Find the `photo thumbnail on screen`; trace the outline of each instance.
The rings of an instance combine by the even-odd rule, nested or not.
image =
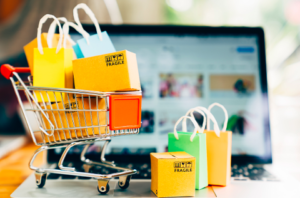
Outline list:
[[[210,85],[211,97],[246,97],[251,96],[255,89],[255,76],[253,75],[210,75]]]
[[[185,73],[170,73],[164,74],[166,73],[161,73],[159,76],[160,83],[159,84],[159,92],[160,98],[199,98],[203,97],[203,74]]]

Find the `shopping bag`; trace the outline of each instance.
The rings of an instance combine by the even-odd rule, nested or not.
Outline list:
[[[210,130],[210,119],[214,119],[212,114],[207,115],[207,129],[203,132],[206,134],[207,142],[206,140],[207,146],[207,154],[208,176],[208,185],[218,185],[225,186],[230,183],[231,171],[231,158],[232,136],[232,131],[226,131],[227,124],[228,120],[228,114],[226,110],[223,105],[216,103],[211,104],[208,109],[209,111],[215,106],[221,107],[224,112],[225,116],[225,121],[223,127],[223,129],[219,132],[215,130]]]
[[[60,34],[55,34],[56,22],[57,21],[53,21],[53,23],[51,24],[47,33],[43,33],[41,34],[41,38],[42,46],[50,48],[54,47],[55,48],[57,47],[60,36]],[[34,71],[33,64],[33,58],[34,48],[37,48],[38,46],[37,38],[36,38],[23,47],[27,60],[29,66],[31,71],[31,75],[33,75],[33,69]],[[69,34],[67,38],[66,48],[72,48],[72,44],[73,45],[76,43],[70,38]],[[67,22],[66,18],[62,17],[58,18],[58,20],[60,20],[66,23]],[[84,34],[85,36],[85,33],[81,33]]]
[[[172,152],[183,151],[195,157],[196,159],[196,177],[195,188],[197,189],[201,189],[207,186],[208,185],[207,178],[207,167],[206,144],[206,135],[203,133],[197,133],[197,130],[198,131],[202,132],[204,128],[200,129],[196,121],[192,117],[188,116],[182,116],[176,123],[174,127],[174,133],[169,133],[168,136],[168,152]],[[179,123],[179,122],[184,119],[190,119],[194,125],[195,128],[193,134],[189,133],[182,131],[183,132],[178,132],[177,133],[176,128]],[[202,114],[201,110],[198,112]]]
[[[73,54],[73,49],[66,49],[66,42],[64,42],[64,46],[62,48],[63,34],[62,29],[59,22],[56,17],[48,14],[41,18],[39,23],[37,35],[38,48],[34,48],[33,59],[33,86],[43,87],[62,88],[73,88],[73,68],[72,64]],[[53,18],[59,26],[60,37],[58,43],[57,48],[43,48],[41,40],[41,31],[43,23],[45,23],[48,18]],[[34,94],[39,103],[40,102],[47,100],[49,100],[46,102],[59,101],[63,100],[59,93],[48,96],[47,92],[39,91],[35,91]],[[66,37],[63,39],[66,40]]]
[[[74,52],[75,52],[78,59],[81,58],[89,57],[103,54],[115,52],[116,51],[106,31],[102,32],[101,32],[99,24],[94,14],[91,10],[86,4],[82,3],[76,6],[73,10],[74,19],[77,24],[82,30],[83,28],[79,19],[78,14],[78,9],[83,9],[93,22],[96,28],[97,34],[91,35],[87,37],[89,38],[84,38],[77,40],[77,43],[73,46]]]

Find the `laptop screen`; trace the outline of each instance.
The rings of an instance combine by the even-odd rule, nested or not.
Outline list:
[[[191,108],[198,106],[206,107],[215,102],[221,103],[227,109],[229,117],[227,129],[233,132],[232,151],[232,156],[254,156],[262,159],[270,153],[266,144],[266,133],[269,133],[269,129],[265,128],[263,106],[263,95],[261,85],[258,39],[257,35],[214,35],[202,35],[188,34],[184,35],[166,34],[124,34],[120,33],[116,34],[108,32],[117,51],[126,50],[136,53],[143,96],[142,109],[142,126],[139,135],[113,137],[107,149],[108,154],[124,155],[149,153],[153,151],[160,152],[167,151],[168,138],[167,134],[173,132],[175,122]],[[224,123],[224,112],[216,106],[212,111],[221,128]],[[195,117],[201,127],[204,119],[196,112]],[[71,38],[75,40],[82,38],[78,33],[72,33]],[[188,121],[188,131],[193,131],[193,124]],[[177,130],[182,130],[180,123]]]

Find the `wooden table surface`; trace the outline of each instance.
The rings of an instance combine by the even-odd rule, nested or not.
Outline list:
[[[22,148],[11,153],[5,157],[1,159],[0,160],[0,198],[4,198],[9,197],[18,186],[34,171],[30,170],[28,165],[31,158],[34,152],[38,147],[36,146],[32,143],[28,143],[27,145]],[[42,152],[40,155],[38,155],[35,161],[35,165],[38,166],[43,165],[44,159]]]

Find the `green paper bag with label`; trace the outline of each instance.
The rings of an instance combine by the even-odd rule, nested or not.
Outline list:
[[[174,133],[168,133],[168,152],[174,152],[183,151],[195,157],[196,159],[196,176],[195,189],[202,189],[208,185],[207,168],[207,163],[206,140],[206,134],[203,133],[203,129],[205,128],[205,119],[202,126],[201,130],[197,123],[192,117],[188,116],[182,116],[176,123],[174,127]],[[186,132],[177,132],[176,129],[177,125],[183,120],[190,119],[195,127],[193,134]],[[205,117],[204,113],[201,111],[196,109],[192,111],[197,111]],[[202,133],[197,133],[198,130]]]

